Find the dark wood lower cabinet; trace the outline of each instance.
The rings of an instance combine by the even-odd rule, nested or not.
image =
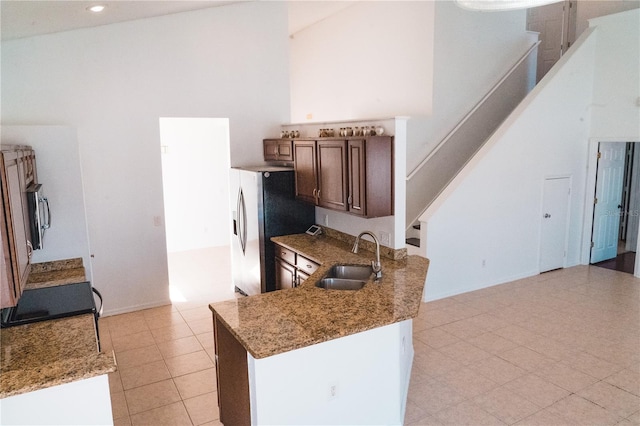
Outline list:
[[[220,415],[220,421],[225,425],[251,425],[251,419],[247,353],[242,345],[219,319],[217,314],[213,313],[214,333],[218,403]]]

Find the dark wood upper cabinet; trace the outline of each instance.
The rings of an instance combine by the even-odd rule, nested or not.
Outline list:
[[[323,140],[317,142],[317,156],[318,182],[317,205],[330,209],[347,211],[347,153],[345,140]]]
[[[389,136],[370,136],[368,137],[343,139],[301,140],[294,141],[294,162],[296,181],[296,198],[326,208],[369,218],[393,215],[393,138]]]
[[[316,141],[294,141],[294,156],[295,178],[295,193],[297,198],[303,201],[316,204],[317,182],[316,149]]]
[[[292,162],[294,161],[293,144],[293,140],[289,139],[265,139],[263,142],[263,153],[265,161],[275,161]]]

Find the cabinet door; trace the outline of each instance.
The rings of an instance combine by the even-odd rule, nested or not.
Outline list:
[[[277,159],[280,161],[293,161],[293,140],[279,140],[277,144]]]
[[[318,142],[317,154],[318,168],[318,205],[324,207],[336,210],[347,210],[347,153],[345,140],[325,140]]]
[[[263,155],[265,161],[276,161],[278,158],[278,140],[274,139],[264,139],[263,142]]]
[[[3,153],[3,160],[4,170],[2,186],[3,198],[4,218],[7,229],[7,235],[10,265],[6,265],[7,269],[11,268],[12,281],[8,283],[9,287],[8,298],[2,297],[2,307],[10,306],[14,306],[20,296],[28,278],[29,272],[30,259],[32,252],[29,234],[30,234],[29,225],[27,221],[28,215],[26,199],[23,157],[19,151]]]
[[[388,216],[393,214],[393,141],[392,136],[372,136],[365,139],[364,144],[365,168],[364,175],[364,188],[365,193],[364,198],[365,211],[364,215],[369,218],[376,217]]]
[[[291,288],[295,287],[296,281],[296,267],[278,258],[275,258],[275,268],[276,286],[276,290]]]
[[[316,204],[317,177],[316,158],[316,146],[315,141],[294,141],[294,156],[295,162],[294,166],[295,172],[295,184],[296,198],[311,203]]]
[[[248,372],[247,352],[243,346],[214,314],[213,318],[214,338],[214,346],[216,365],[217,392],[220,418],[220,422],[229,425],[251,425],[251,417]]]
[[[366,204],[366,189],[365,184],[366,180],[365,171],[365,144],[364,140],[350,140],[348,143],[349,157],[348,180],[348,209],[350,213],[358,215],[365,216],[366,212],[365,208]]]

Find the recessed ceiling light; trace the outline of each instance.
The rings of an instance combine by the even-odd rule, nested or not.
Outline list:
[[[94,5],[87,8],[87,10],[94,13],[98,13],[102,12],[105,8],[107,6],[103,5],[101,5],[97,4],[99,5]]]

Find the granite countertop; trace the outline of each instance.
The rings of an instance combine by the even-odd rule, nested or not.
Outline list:
[[[377,283],[371,281],[361,290],[353,291],[327,290],[315,287],[315,283],[326,274],[327,270],[336,263],[357,264],[369,264],[374,257],[373,252],[362,250],[357,254],[350,253],[351,243],[323,235],[313,237],[306,233],[272,238],[274,242],[300,253],[322,265],[303,284],[296,288],[283,290],[211,304],[210,309],[214,312],[254,358],[262,358],[410,319],[417,316],[429,263],[428,259],[418,256],[409,256],[396,260],[381,258],[383,278]]]
[[[105,353],[98,352],[94,314],[79,315],[0,329],[0,399],[49,387],[106,374],[116,370],[116,364],[113,352]],[[86,281],[82,258],[75,258],[32,264],[26,289],[40,288]]]
[[[107,353],[98,352],[93,313],[71,317],[45,321],[2,329],[0,333],[0,398],[3,398],[92,377],[115,371],[116,365],[113,352]]]

